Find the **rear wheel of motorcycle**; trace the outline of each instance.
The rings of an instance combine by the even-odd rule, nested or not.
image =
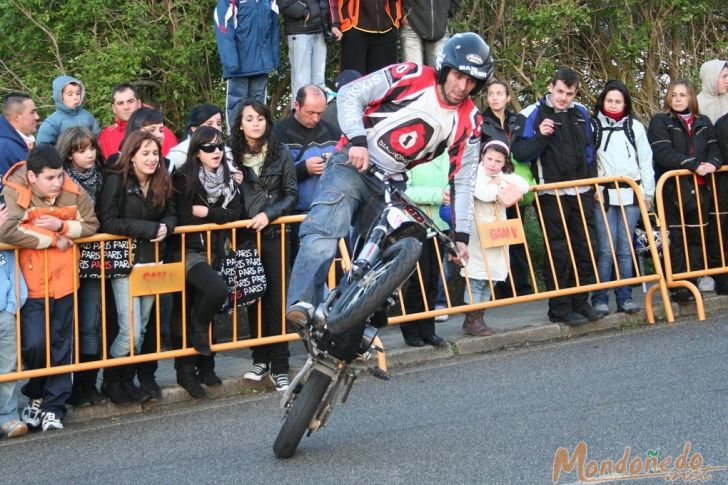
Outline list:
[[[317,370],[313,370],[290,409],[273,445],[274,454],[278,458],[285,459],[293,456],[305,432],[308,428],[331,381],[331,377]]]
[[[378,262],[360,279],[349,284],[339,298],[335,300],[328,312],[327,321],[327,328],[333,334],[342,334],[360,325],[382,305],[388,297],[392,295],[396,289],[404,283],[414,270],[421,253],[421,242],[415,238],[406,237],[389,246],[382,254]]]

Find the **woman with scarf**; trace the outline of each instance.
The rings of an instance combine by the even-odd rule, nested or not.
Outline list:
[[[594,221],[598,247],[597,265],[600,282],[612,281],[613,263],[612,247],[615,252],[619,277],[623,279],[631,277],[633,273],[632,240],[635,229],[641,215],[637,198],[641,196],[649,210],[655,189],[654,170],[652,164],[652,151],[643,125],[633,116],[631,96],[626,86],[620,81],[612,80],[607,83],[597,99],[592,120],[595,125],[594,133],[600,133],[599,146],[595,146],[599,176],[625,176],[634,180],[641,190],[636,193],[626,184],[619,184],[618,190],[612,183],[601,189],[602,204],[595,204]],[[626,285],[614,289],[618,312],[633,313],[639,311],[639,306],[632,301],[632,286]],[[592,307],[599,312],[609,314],[607,289],[592,292]]]
[[[682,176],[665,184],[663,193],[666,220],[669,230],[669,249],[673,273],[699,270],[705,268],[701,233],[706,234],[711,221],[708,215],[713,199],[708,176],[721,166],[721,154],[711,121],[699,113],[697,98],[691,83],[685,80],[677,80],[670,84],[663,106],[663,111],[654,115],[649,123],[648,138],[652,148],[656,179],[669,170],[686,169],[696,174],[695,181],[690,177]],[[685,288],[680,287],[672,291],[672,298],[678,302],[688,302],[694,300],[693,295]],[[708,258],[712,259],[717,248],[708,247]],[[689,262],[685,258],[685,244],[688,250]],[[683,223],[685,232],[685,241],[683,237]],[[678,206],[681,199],[682,207]]]
[[[220,267],[226,243],[230,239],[230,230],[190,234],[186,235],[184,248],[186,279],[190,291],[187,296],[186,321],[191,344],[202,355],[174,359],[178,382],[193,398],[203,398],[206,394],[195,374],[196,369],[201,380],[208,386],[221,384],[220,379],[214,374],[214,355],[210,347],[208,336],[210,324],[227,297],[228,289],[225,282],[215,269]],[[186,163],[173,175],[176,203],[180,225],[222,224],[238,220],[242,209],[239,191],[233,179],[230,168],[225,161],[223,135],[219,130],[208,126],[200,126],[191,136]],[[174,340],[177,347],[181,347],[181,328]]]
[[[65,172],[79,185],[84,189],[95,206],[102,189],[103,181],[102,168],[103,160],[96,137],[88,127],[76,126],[65,130],[60,137],[56,146],[64,163]],[[94,278],[81,278],[77,294],[78,310],[79,362],[97,361],[100,357],[101,307],[101,280]],[[67,403],[76,406],[104,403],[107,398],[96,389],[98,369],[78,372],[74,374],[72,394]]]
[[[243,102],[234,122],[231,137],[231,146],[236,167],[243,172],[243,183],[241,187],[245,207],[242,215],[244,219],[251,219],[250,229],[261,233],[261,258],[267,280],[267,288],[262,300],[262,315],[258,315],[258,304],[248,305],[248,319],[252,337],[281,335],[284,328],[282,309],[283,294],[285,282],[282,275],[288,268],[288,238],[285,239],[285,249],[286,261],[282,261],[282,236],[280,226],[269,226],[270,222],[281,216],[291,213],[297,201],[298,192],[295,168],[288,149],[274,137],[272,130],[272,118],[269,109],[257,100],[248,99]],[[244,375],[245,379],[259,381],[268,374],[279,392],[288,389],[289,354],[287,342],[253,346],[253,368]]]

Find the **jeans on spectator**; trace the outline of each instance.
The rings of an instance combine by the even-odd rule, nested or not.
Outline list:
[[[3,310],[0,314],[0,375],[16,371],[17,367],[16,334],[16,315]],[[18,381],[11,381],[9,382],[0,383],[0,427],[14,419],[19,419],[17,408],[17,401],[16,390]]]
[[[409,24],[403,24],[400,30],[400,39],[402,51],[402,62],[413,62],[419,64],[425,64],[429,66],[434,66],[437,56],[448,38],[447,34],[441,39],[434,41],[429,41],[422,38],[413,30]]]
[[[382,183],[375,178],[360,173],[348,161],[344,154],[336,154],[329,162],[323,173],[319,192],[300,228],[301,244],[291,272],[287,302],[289,306],[298,301],[307,302],[315,306],[323,300],[323,289],[331,262],[336,254],[339,239],[348,235],[353,220],[360,228],[368,227],[373,219],[381,214],[384,204]],[[403,189],[403,181],[399,188]]]
[[[87,355],[99,355],[99,344],[101,325],[101,283],[100,279],[90,278],[81,278],[78,292],[78,303],[79,353]]]
[[[111,347],[110,352],[111,356],[115,358],[126,356],[130,354],[131,337],[129,307],[130,288],[129,277],[111,279],[111,284],[113,291],[117,311],[119,332]],[[136,296],[132,298],[133,300],[133,313],[134,347],[136,355],[141,352],[142,344],[152,308],[155,300],[154,296],[146,296],[140,297]]]
[[[464,302],[467,304],[475,304],[490,301],[491,297],[490,281],[470,278],[469,281],[473,298],[472,302],[466,285],[464,293]]]
[[[300,34],[288,35],[287,38],[289,53],[289,59],[291,67],[291,106],[300,88],[306,85],[313,84],[325,88],[325,73],[327,49],[324,39],[323,33],[312,33],[310,34]]]
[[[27,369],[40,369],[46,367],[46,298],[28,298],[21,310],[21,349],[23,362]],[[73,332],[74,308],[73,294],[58,298],[49,298],[49,306],[50,366],[68,365],[73,362],[74,336]],[[30,399],[43,399],[41,410],[55,413],[60,420],[68,413],[64,402],[70,397],[72,389],[72,378],[70,373],[32,378],[21,388],[21,392]]]
[[[600,205],[596,204],[594,215],[594,221],[598,247],[597,267],[600,281],[607,282],[612,280],[613,266],[613,257],[610,242],[614,249],[618,267],[619,279],[631,278],[633,274],[633,264],[631,243],[635,228],[640,216],[640,211],[638,205],[628,205],[624,207],[624,217],[620,206],[606,207],[606,223]],[[618,306],[631,300],[632,286],[626,285],[615,289],[615,295]],[[609,303],[607,290],[592,291],[592,305]],[[625,228],[625,215],[627,220],[627,228]],[[609,235],[606,229],[608,223]]]
[[[243,101],[247,98],[254,98],[264,104],[266,101],[266,91],[268,79],[268,74],[259,75],[250,77],[231,78],[227,80],[226,107],[226,111],[228,134],[231,132],[231,126]]]

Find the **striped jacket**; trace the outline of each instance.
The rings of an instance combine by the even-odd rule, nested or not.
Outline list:
[[[73,182],[70,177],[65,175],[60,195],[53,200],[48,199],[33,189],[27,180],[26,161],[17,162],[8,172],[3,179],[5,185],[2,192],[8,209],[8,219],[0,229],[0,241],[25,248],[19,251],[19,264],[27,284],[29,298],[43,298],[46,293],[46,263],[47,267],[48,295],[52,298],[60,298],[72,294],[78,275],[77,265],[79,260],[78,247],[74,246],[61,252],[55,246],[60,234],[72,240],[91,235],[98,230],[99,224],[90,198],[83,189]],[[56,232],[35,226],[33,221],[44,215],[52,215],[62,220],[63,226],[62,231]]]

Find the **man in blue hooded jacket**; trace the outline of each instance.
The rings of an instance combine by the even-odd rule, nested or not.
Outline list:
[[[219,0],[214,12],[215,34],[218,50],[223,68],[223,79],[227,81],[226,110],[228,133],[232,130],[230,124],[234,118],[241,102],[249,96],[265,103],[268,74],[280,64],[280,53],[279,11],[276,0]]]
[[[36,106],[30,96],[24,93],[12,92],[4,97],[2,107],[2,116],[0,116],[0,180],[10,168],[19,161],[25,160],[30,149],[35,143],[34,135],[39,119]]]

